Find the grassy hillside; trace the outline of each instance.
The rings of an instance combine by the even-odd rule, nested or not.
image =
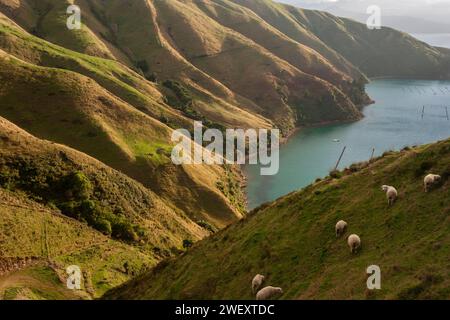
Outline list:
[[[171,128],[140,111],[112,94],[90,78],[84,77],[77,73],[60,69],[41,67],[20,60],[0,50],[0,78],[4,79],[3,85],[6,90],[0,91],[1,115],[37,136],[73,147],[94,157],[114,168],[120,170],[159,194],[195,219],[205,219],[220,227],[232,222],[242,214],[238,212],[238,206],[234,206],[220,191],[215,184],[222,179],[224,169],[212,166],[197,166],[175,167],[170,160],[171,141],[170,143]],[[216,203],[217,207],[211,207],[210,203]],[[214,179],[204,179],[205,175]]]
[[[365,25],[316,11],[303,10],[269,1],[239,0],[215,0],[207,2],[184,0],[167,0],[123,2],[119,0],[103,1],[74,1],[82,8],[83,29],[75,31],[66,30],[65,23],[67,16],[65,11],[70,1],[0,0],[0,11],[29,32],[58,45],[91,56],[108,59],[108,69],[121,69],[105,76],[105,64],[95,72],[84,63],[64,62],[62,66],[91,77],[116,95],[154,117],[173,126],[183,125],[183,116],[190,118],[202,118],[217,126],[259,127],[278,126],[286,133],[299,125],[358,119],[361,115],[357,107],[371,102],[364,92],[365,77],[388,76],[426,78],[448,78],[449,53],[429,46],[407,35],[388,28],[371,31]],[[155,86],[138,77],[123,65],[145,76],[150,82],[179,81],[191,92],[193,102],[189,109],[182,108],[183,115],[178,115],[169,107],[180,108],[176,105],[166,106],[160,98],[168,93],[163,86]],[[51,54],[51,59],[38,59],[41,65],[61,67],[61,58],[56,59]],[[12,54],[23,58],[22,49]],[[127,84],[138,91],[131,92]]]
[[[64,216],[58,211],[31,200],[25,195],[19,194],[0,188],[0,299],[88,299],[100,296],[108,289],[118,285],[144,270],[154,265],[158,260],[134,247],[111,239],[106,236],[82,223]],[[67,289],[66,284],[67,275],[65,269],[72,264],[78,265],[83,273],[82,290],[76,292]]]
[[[156,246],[167,255],[172,247],[181,247],[183,239],[198,239],[208,233],[181,212],[169,206],[158,196],[135,181],[88,156],[72,149],[35,138],[4,119],[0,118],[2,126],[0,130],[1,138],[0,186],[11,191],[24,192],[32,199],[59,210],[66,215],[78,220],[87,222],[90,226],[120,241],[142,245],[143,249],[153,250]]]
[[[216,123],[227,126],[266,127],[273,122],[287,133],[299,123],[315,123],[325,121],[357,119],[360,115],[349,95],[352,77],[338,70],[318,53],[289,39],[274,29],[267,29],[268,25],[258,18],[257,24],[248,36],[233,30],[210,17],[193,1],[135,1],[131,4],[120,1],[110,1],[107,6],[103,1],[78,1],[86,17],[84,27],[97,37],[92,43],[102,40],[105,47],[109,47],[111,52],[123,52],[126,57],[116,54],[113,58],[143,73],[149,79],[162,81],[176,79],[181,82],[191,91],[195,101],[190,116],[197,113]],[[50,25],[55,27],[35,33],[39,36],[56,43],[87,54],[83,42],[66,30],[62,23],[65,16],[64,5],[55,6],[51,0],[39,5],[52,9],[48,12],[43,12],[29,1],[24,1],[43,22],[32,29],[20,19],[16,21],[29,31],[43,29],[44,22],[53,21]],[[5,14],[14,19],[22,9],[8,4],[9,0],[2,0]],[[246,18],[235,10],[231,12],[224,6],[218,6],[216,10],[223,11],[221,15],[230,14],[237,19]],[[258,34],[263,38],[272,38],[268,43],[261,43],[251,37]],[[284,47],[279,53],[270,50],[280,46]],[[57,32],[54,24],[59,21],[61,27]],[[310,92],[316,92],[320,99],[311,96]],[[59,12],[59,19],[51,18]],[[292,53],[292,59],[284,60]],[[242,72],[243,68],[252,72]]]
[[[218,0],[204,1],[182,0],[0,0],[0,192],[4,199],[0,240],[0,269],[8,272],[0,281],[0,294],[7,298],[74,298],[98,296],[111,287],[128,279],[137,272],[122,268],[125,262],[140,270],[178,252],[184,240],[197,241],[214,231],[228,226],[246,216],[241,174],[235,166],[175,165],[170,160],[172,130],[180,128],[192,129],[194,120],[201,121],[209,128],[280,128],[285,136],[297,127],[340,121],[357,120],[362,116],[360,107],[371,102],[364,89],[368,76],[389,76],[438,79],[449,78],[450,50],[433,48],[393,29],[369,31],[364,25],[317,11],[303,10],[266,0]],[[140,287],[134,294],[140,297],[250,297],[245,284],[253,272],[264,272],[288,289],[285,298],[314,296],[327,297],[331,294],[328,284],[337,281],[334,277],[316,279],[314,275],[324,274],[324,265],[338,250],[321,225],[312,223],[312,215],[320,215],[328,225],[339,213],[330,202],[348,200],[334,185],[353,190],[346,182],[354,180],[367,188],[375,188],[363,175],[372,170],[367,168],[354,176],[324,182],[260,210],[256,214],[197,247],[175,263],[171,275],[187,269],[188,262],[205,273],[182,276],[171,290],[161,289],[168,269],[161,268],[162,277],[151,282],[152,288]],[[63,265],[78,261],[93,275],[85,292],[76,296],[60,287]],[[398,288],[414,287],[414,275],[424,280],[422,295],[438,295],[445,282],[438,273],[424,267],[418,271],[402,265],[408,275],[399,279]],[[287,248],[307,240],[301,232],[294,232],[295,222],[285,228],[289,239],[277,233],[270,223],[283,227],[286,221],[296,221],[299,207],[294,203],[306,198],[321,200],[305,203],[299,222],[304,233],[322,235],[310,237],[321,246],[307,245],[292,256]],[[67,30],[67,8],[71,3],[81,6],[82,30]],[[389,220],[375,220],[378,224],[396,228],[404,221],[399,205],[384,214],[396,214]],[[389,156],[370,166],[388,169],[391,160],[401,167],[407,156],[416,152],[410,151],[398,156]],[[283,270],[292,264],[303,278],[291,284]],[[54,232],[55,237],[64,235],[75,244],[64,253],[65,242],[48,239],[47,232]],[[369,195],[359,195],[363,201],[376,194],[379,207],[362,207],[373,213],[381,208],[382,195],[374,191]],[[378,249],[366,259],[391,257],[393,252]],[[348,287],[357,283],[356,275],[335,296],[349,297]],[[348,201],[348,219],[356,216],[359,204]],[[362,221],[355,218],[355,226],[360,228],[376,241],[382,235],[364,230]],[[248,250],[254,255],[244,267],[237,256]],[[210,259],[201,266],[189,260],[197,254]],[[429,169],[443,170],[443,159],[432,156],[435,167]],[[377,293],[381,297],[401,294],[387,285],[387,293]],[[213,270],[224,270],[225,279],[214,277]],[[223,247],[219,240],[238,250],[212,250]],[[309,255],[303,266],[296,266],[305,252]],[[398,178],[400,184],[412,179],[405,173]],[[24,264],[20,270],[7,270],[10,266]],[[45,296],[44,291],[54,291],[56,296]],[[388,258],[382,262],[395,269]],[[72,226],[84,231],[72,233]],[[376,172],[381,180],[388,175]],[[421,259],[411,252],[411,259]],[[338,276],[345,266],[339,265]],[[320,208],[332,212],[325,215]],[[324,198],[327,191],[332,198]],[[280,265],[272,270],[269,265]]]
[[[268,285],[281,286],[284,290],[283,299],[450,299],[449,265],[450,231],[450,190],[448,178],[450,174],[450,140],[438,143],[396,153],[387,153],[382,157],[371,162],[355,165],[324,180],[255,210],[250,216],[209,239],[200,242],[180,258],[162,263],[152,271],[106,294],[104,298],[111,299],[252,299],[251,280],[257,272],[266,275]],[[337,239],[334,232],[334,226],[342,218],[350,224],[346,236],[352,233],[359,234],[362,240],[362,251],[352,256],[344,238]],[[366,268],[374,264],[380,266],[382,273],[382,290],[369,292],[366,287]],[[429,172],[439,173],[444,177],[442,185],[427,194],[423,190],[423,178]],[[399,191],[399,198],[393,207],[388,207],[385,195],[380,188],[383,184],[395,185]]]
[[[176,254],[183,249],[183,240],[195,241],[211,233],[207,228],[194,222],[182,211],[173,207],[141,184],[86,155],[64,146],[35,138],[1,117],[0,120],[0,292],[10,287],[22,287],[23,276],[40,287],[59,284],[33,273],[36,267],[50,274],[56,273],[63,277],[65,268],[72,263],[78,265],[87,272],[91,288],[87,290],[88,296],[99,296],[103,291],[121,283],[164,258]],[[7,269],[7,261],[32,260],[24,266],[26,270],[2,276],[3,266]],[[55,289],[53,293],[41,293],[51,295],[61,291]]]

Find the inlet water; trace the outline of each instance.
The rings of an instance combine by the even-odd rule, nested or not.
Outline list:
[[[365,118],[358,122],[314,128],[303,129],[282,146],[280,152],[280,172],[274,176],[261,176],[259,165],[244,165],[243,169],[248,179],[247,193],[250,209],[308,185],[318,178],[326,176],[335,166],[343,147],[347,148],[340,165],[340,169],[344,168],[355,162],[364,161],[370,159],[374,147],[376,156],[388,150],[399,150],[407,146],[419,145],[445,139],[450,137],[450,122],[447,117],[446,107],[450,114],[450,81],[395,80],[373,80],[367,87],[367,91],[376,104],[365,107],[364,112]]]

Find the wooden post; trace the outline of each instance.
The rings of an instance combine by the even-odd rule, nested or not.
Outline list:
[[[447,120],[450,120],[449,116],[448,107],[447,106],[445,107]]]
[[[423,106],[422,113],[421,119],[422,118],[423,119],[424,118],[425,106]]]
[[[345,152],[347,147],[345,145],[340,156],[337,162],[336,166],[334,170],[337,170],[341,160]]]
[[[370,156],[370,161],[373,159],[375,151],[375,147],[374,149],[373,147],[371,157]]]

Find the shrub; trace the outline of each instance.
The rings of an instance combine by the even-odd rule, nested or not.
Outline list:
[[[146,60],[141,60],[136,63],[136,67],[142,71],[143,73],[147,73],[149,70],[149,66]]]
[[[66,178],[66,190],[71,192],[73,197],[78,200],[86,200],[90,198],[93,192],[93,188],[91,183],[84,173],[80,172],[75,172],[71,174]]]
[[[77,219],[79,219],[79,213],[78,211],[79,205],[80,204],[74,201],[70,201],[68,202],[64,202],[57,205],[57,206],[62,213],[67,216]]]
[[[191,94],[190,91],[185,88],[182,84],[177,81],[171,80],[167,80],[163,82],[163,86],[171,90],[175,95],[176,99],[171,98],[173,97],[168,97],[168,102],[171,106],[182,109],[184,111],[185,111],[192,105],[193,99]]]
[[[420,163],[420,164],[415,171],[416,178],[423,175],[428,171],[434,166],[434,162],[426,160]]]
[[[112,236],[116,238],[121,239],[125,241],[135,242],[139,241],[139,238],[134,229],[133,225],[129,222],[125,220],[121,219],[119,219],[119,220],[112,223]]]
[[[107,220],[103,218],[99,218],[94,221],[93,227],[97,230],[101,232],[106,235],[111,235],[112,233],[112,228],[111,223]]]
[[[196,223],[201,227],[211,232],[212,233],[218,232],[217,231],[217,229],[212,226],[212,225],[207,222],[203,220],[199,221]]]
[[[334,170],[330,171],[330,174],[329,174],[331,178],[338,179],[342,177],[342,173],[338,170]]]
[[[191,248],[193,245],[193,241],[186,239],[184,240],[183,241],[183,248],[186,249]]]

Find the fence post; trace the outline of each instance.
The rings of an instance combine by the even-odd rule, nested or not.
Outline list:
[[[345,145],[340,156],[337,162],[336,166],[334,170],[337,170],[341,160],[345,152],[347,147]]]

